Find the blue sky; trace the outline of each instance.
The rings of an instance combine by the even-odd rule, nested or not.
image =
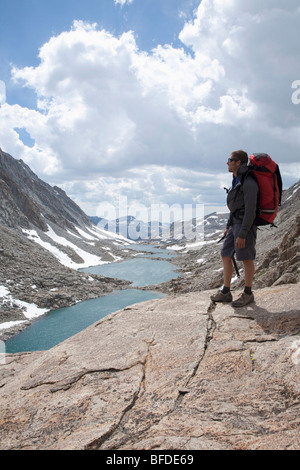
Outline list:
[[[61,186],[89,215],[99,215],[99,207],[104,201],[116,205],[121,198],[127,198],[129,204],[141,204],[148,208],[151,204],[204,204],[209,207],[221,206],[225,199],[223,187],[230,184],[226,161],[231,151],[242,148],[249,153],[268,152],[281,167],[285,188],[300,179],[299,147],[300,143],[300,104],[292,100],[294,82],[300,79],[299,45],[300,7],[296,0],[169,0],[0,0],[0,147],[17,159],[22,158],[44,181]]]
[[[35,94],[28,89],[24,90],[14,86],[10,82],[11,64],[21,67],[39,65],[38,50],[52,36],[58,35],[62,32],[69,30],[75,19],[86,21],[92,23],[96,22],[102,28],[117,36],[128,30],[134,30],[137,43],[140,48],[148,51],[160,44],[168,43],[183,46],[178,39],[178,35],[183,26],[186,17],[192,17],[193,9],[199,4],[199,0],[135,0],[135,4],[117,4],[112,0],[87,0],[83,1],[73,0],[1,0],[0,35],[0,58],[1,62],[0,79],[7,83],[7,103],[35,106]]]

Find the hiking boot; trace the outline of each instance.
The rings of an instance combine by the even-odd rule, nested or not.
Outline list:
[[[233,302],[232,301],[232,306],[235,307],[242,307],[254,302],[254,296],[252,292],[250,295],[244,292],[243,292],[239,298]]]
[[[215,302],[221,302],[228,303],[232,301],[232,295],[230,291],[229,292],[225,294],[220,291],[216,294],[211,296],[211,300]]]

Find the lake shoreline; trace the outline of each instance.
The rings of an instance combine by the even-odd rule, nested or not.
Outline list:
[[[8,341],[18,335],[31,326],[32,322],[38,321],[43,317],[52,313],[61,308],[71,307],[75,305],[81,304],[88,300],[101,298],[105,296],[108,296],[117,291],[136,289],[143,291],[148,291],[159,292],[167,296],[167,294],[164,288],[159,286],[164,284],[164,282],[160,283],[140,286],[136,285],[131,281],[127,279],[99,275],[91,272],[95,267],[81,269],[82,275],[94,277],[106,283],[105,291],[100,292],[88,293],[87,298],[78,299],[74,297],[67,299],[65,303],[58,308],[40,309],[36,308],[36,314],[32,319],[24,318],[24,314],[16,318],[15,312],[11,315],[6,315],[6,321],[10,326],[5,329],[0,329],[0,341]],[[143,260],[149,260],[158,262],[162,261],[162,255],[164,250],[151,245],[137,245],[138,251],[130,247],[130,251],[134,252],[132,256],[127,255],[125,259],[103,265],[99,267],[110,266],[114,268],[122,263],[138,259]],[[177,267],[172,261],[173,255],[167,256],[167,262]],[[175,278],[180,275],[180,270],[172,270],[176,274]],[[162,254],[160,256],[155,256],[154,252]],[[144,251],[143,247],[147,249]],[[153,253],[155,257],[152,258]],[[166,261],[164,257],[163,261]]]
[[[154,291],[144,291],[140,289],[125,289],[115,291],[107,295],[92,299],[67,307],[49,312],[34,320],[27,328],[23,329],[20,333],[9,338],[5,344],[6,354],[20,354],[30,352],[48,350],[92,325],[110,314],[136,304],[150,300],[161,299],[167,295]]]

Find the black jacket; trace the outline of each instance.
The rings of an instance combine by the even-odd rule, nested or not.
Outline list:
[[[258,183],[248,170],[247,164],[242,164],[239,169],[237,175],[239,178],[239,182],[236,187],[229,190],[227,198],[227,205],[230,211],[230,217],[226,228],[234,224],[241,224],[241,229],[239,233],[239,238],[246,238],[248,232],[253,225],[257,214],[258,187]]]

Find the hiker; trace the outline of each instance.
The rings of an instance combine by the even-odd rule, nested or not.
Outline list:
[[[257,213],[258,183],[251,175],[244,176],[248,173],[248,155],[244,150],[239,150],[231,153],[227,163],[229,172],[233,173],[233,179],[232,186],[227,195],[227,204],[230,211],[230,216],[224,234],[225,238],[221,252],[223,264],[223,275],[224,281],[223,288],[215,295],[211,296],[211,300],[215,302],[232,302],[232,296],[230,288],[233,271],[233,257],[236,253],[236,259],[243,262],[245,277],[245,287],[244,291],[240,297],[232,303],[233,307],[242,307],[254,301],[254,296],[252,290],[252,284],[255,270],[254,266],[254,262],[256,254],[256,242],[257,228],[254,223]]]

